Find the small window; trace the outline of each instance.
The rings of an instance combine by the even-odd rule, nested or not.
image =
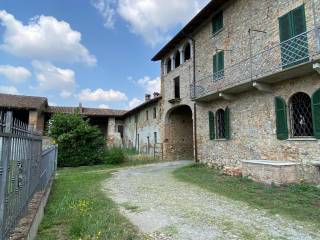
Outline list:
[[[314,136],[313,126],[312,111],[312,107],[311,98],[305,93],[300,92],[295,94],[290,98],[289,103],[290,118],[291,126],[291,133],[293,137],[307,137]]]
[[[169,73],[171,72],[172,68],[172,63],[171,58],[168,58],[166,65],[166,72]]]
[[[146,114],[146,120],[149,120],[149,113],[147,109]]]
[[[153,109],[153,118],[156,119],[157,117],[157,108],[155,106]]]
[[[213,56],[213,80],[216,81],[220,80],[224,78],[224,53],[225,52],[221,51],[220,52]]]
[[[190,59],[191,57],[191,48],[190,43],[187,43],[187,44],[184,50],[184,61],[186,61]]]
[[[175,68],[178,68],[181,64],[180,57],[180,53],[178,50],[175,55],[175,60],[174,58],[175,62]]]
[[[134,118],[134,122],[137,123],[138,121],[138,115],[135,115]]]
[[[174,95],[175,99],[180,99],[180,78],[178,77],[177,76],[174,80]]]
[[[214,34],[220,31],[223,27],[223,11],[221,11],[212,18],[212,24],[213,34]]]
[[[216,113],[216,133],[217,139],[225,139],[226,137],[225,116],[225,111],[223,109],[219,109]]]

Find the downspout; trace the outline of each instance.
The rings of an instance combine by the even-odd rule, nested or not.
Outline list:
[[[317,52],[320,53],[320,35],[319,28],[320,26],[318,26],[317,16],[316,9],[316,5],[315,1],[317,0],[312,0],[312,4],[313,18],[315,31],[317,46]]]
[[[192,42],[192,49],[193,71],[193,95],[195,99],[196,97],[196,57],[195,59],[196,53],[195,42],[194,38],[188,35],[187,38],[191,40]],[[198,155],[197,136],[197,104],[195,100],[194,105],[194,117],[193,115],[194,121],[194,148],[195,162],[199,162]]]

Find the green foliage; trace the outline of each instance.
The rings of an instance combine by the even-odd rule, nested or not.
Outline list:
[[[57,143],[59,147],[58,162],[58,167],[72,167],[90,165],[98,164],[103,163],[103,156],[105,144],[105,141],[101,132],[97,127],[90,126],[87,120],[83,119],[79,114],[55,114],[50,122],[49,129],[49,136]]]
[[[227,197],[239,201],[243,201],[256,208],[263,208],[274,214],[282,214],[297,220],[315,223],[320,228],[320,189],[313,185],[303,183],[279,187],[275,186],[268,186],[254,182],[247,178],[237,177],[233,177],[220,174],[220,170],[204,167],[206,166],[196,164],[196,165],[184,167],[175,171],[174,174],[178,179],[189,183],[195,184],[205,189]]]
[[[126,155],[123,149],[119,148],[111,148],[105,152],[104,161],[107,164],[120,164],[126,161]]]
[[[79,239],[88,240],[97,239],[101,240],[106,239],[110,240],[131,239],[140,239],[138,231],[126,218],[121,215],[116,204],[108,197],[108,193],[101,190],[101,182],[109,178],[114,170],[113,166],[99,165],[94,166],[73,168],[67,168],[59,169],[59,177],[55,179],[48,203],[45,209],[45,215],[38,232],[37,236],[37,240],[70,239]]]

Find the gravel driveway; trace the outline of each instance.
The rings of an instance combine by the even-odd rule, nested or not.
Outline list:
[[[277,215],[272,215],[260,209],[253,209],[244,203],[231,200],[219,195],[204,190],[196,186],[181,182],[177,180],[173,177],[172,172],[177,168],[191,163],[186,161],[175,162],[155,164],[131,168],[123,169],[113,174],[113,178],[106,180],[103,184],[104,191],[109,191],[113,200],[118,203],[123,214],[147,236],[153,239],[179,239],[184,240],[193,239],[198,240],[221,239],[260,239],[297,239],[301,240],[316,239],[320,239],[320,230],[315,230],[314,226],[286,219]]]

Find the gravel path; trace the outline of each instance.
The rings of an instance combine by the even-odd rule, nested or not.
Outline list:
[[[172,175],[172,171],[178,167],[190,164],[190,162],[179,162],[163,163],[124,169],[114,173],[112,178],[107,180],[103,184],[103,189],[108,192],[114,201],[119,204],[122,213],[146,235],[153,239],[165,240],[172,239],[177,240],[179,239],[184,240],[193,239],[197,240],[224,239],[230,240],[235,239],[297,239],[302,240],[315,239],[320,239],[320,229],[315,230],[314,226],[310,225],[306,225],[300,222],[289,220],[283,217],[269,214],[262,210],[254,209],[244,203],[231,200],[219,195],[203,190],[196,186],[181,182],[175,179]]]

